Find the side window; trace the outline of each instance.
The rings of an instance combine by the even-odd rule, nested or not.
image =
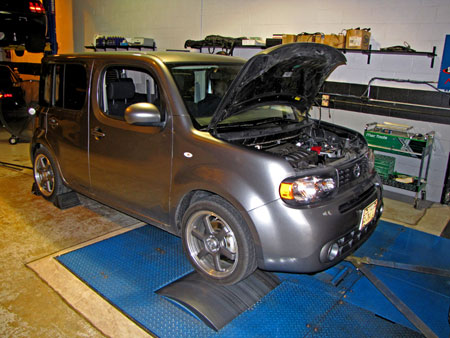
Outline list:
[[[48,106],[51,104],[52,82],[52,72],[53,66],[49,65],[50,64],[45,63],[42,67],[40,79],[39,92],[39,104],[42,106]]]
[[[140,68],[123,66],[112,66],[105,69],[102,75],[99,97],[101,98],[101,109],[105,114],[117,119],[124,119],[124,113],[126,108],[130,105],[135,103],[146,102],[155,104],[162,113],[160,95],[157,83],[148,71]]]
[[[66,64],[65,71],[65,80],[64,103],[64,107],[68,109],[78,110],[83,108],[85,102],[87,89],[87,79],[86,70],[84,66],[77,64]]]
[[[74,110],[79,110],[83,108],[85,102],[87,89],[87,77],[85,67],[79,64],[55,64],[54,82],[55,80],[54,87],[55,88],[54,95],[54,106]]]

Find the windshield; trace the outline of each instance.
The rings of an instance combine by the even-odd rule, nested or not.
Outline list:
[[[218,124],[218,127],[235,126],[244,126],[269,125],[283,123],[301,122],[307,118],[307,115],[291,105],[283,104],[267,104],[244,110],[240,113],[231,116],[225,119]]]
[[[305,116],[301,111],[294,107],[288,105],[278,104],[271,105],[265,105],[248,109],[239,114],[233,115],[220,122],[219,125],[244,124],[261,124],[270,122],[283,121],[289,122],[291,121],[298,122],[304,120]]]
[[[200,129],[204,128],[208,126],[218,106],[230,85],[241,69],[242,64],[229,64],[197,65],[177,65],[171,67],[171,71],[187,109],[196,127]],[[268,102],[260,105],[250,107],[232,115],[220,122],[219,126],[225,127],[244,126],[250,126],[274,123],[286,123],[299,122],[305,120],[305,114],[291,104],[273,103]]]
[[[218,105],[232,82],[242,67],[242,64],[217,64],[197,65],[179,65],[171,67],[171,71],[187,109],[193,120],[201,127],[207,126],[213,115]]]

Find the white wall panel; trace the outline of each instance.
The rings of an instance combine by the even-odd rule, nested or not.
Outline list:
[[[290,33],[313,32],[338,33],[347,28],[370,27],[372,33],[371,42],[374,49],[402,44],[406,41],[417,51],[432,51],[433,46],[437,46],[434,69],[430,67],[431,59],[423,56],[371,55],[371,63],[367,65],[367,55],[347,53],[347,65],[338,68],[328,80],[334,81],[367,84],[372,77],[382,77],[434,81],[438,79],[445,34],[450,34],[450,0],[350,0],[346,1],[324,0],[311,1],[301,0],[149,0],[77,0],[73,3],[74,46],[75,52],[84,52],[84,45],[91,45],[96,34],[117,35],[128,37],[141,36],[154,38],[159,50],[184,48],[184,42],[188,39],[199,40],[210,34],[238,37],[249,36],[271,37],[275,33]],[[439,201],[445,168],[450,148],[450,126],[413,121],[336,110],[331,112],[331,118],[328,118],[328,110],[322,110],[322,118],[362,131],[366,123],[373,121],[389,121],[414,125],[419,132],[436,131],[436,144],[431,167],[431,175],[427,193],[432,200]],[[375,85],[429,90],[429,87],[406,84],[376,82]],[[257,50],[235,50],[235,54],[249,59]],[[317,114],[317,108],[312,113]]]

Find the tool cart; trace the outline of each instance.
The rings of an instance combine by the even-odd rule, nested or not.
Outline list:
[[[434,130],[424,135],[414,133],[411,126],[386,122],[382,123],[373,122],[366,125],[364,135],[370,148],[376,151],[375,156],[375,168],[381,177],[383,184],[406,190],[415,192],[414,207],[417,208],[419,200],[419,192],[422,200],[426,199],[426,187],[430,161],[434,137]],[[379,153],[389,153],[414,158],[421,162],[417,175],[412,175],[401,173],[395,171],[395,157],[385,155]]]

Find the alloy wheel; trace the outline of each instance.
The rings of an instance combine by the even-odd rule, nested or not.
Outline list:
[[[186,225],[186,240],[189,252],[196,265],[212,277],[223,278],[231,275],[236,268],[238,261],[238,246],[235,235],[225,220],[211,211],[202,210],[195,213],[190,217]]]
[[[53,168],[49,159],[43,154],[38,154],[35,160],[34,173],[35,180],[40,192],[46,197],[48,197],[52,195],[54,191],[55,187],[55,177],[54,173]]]

